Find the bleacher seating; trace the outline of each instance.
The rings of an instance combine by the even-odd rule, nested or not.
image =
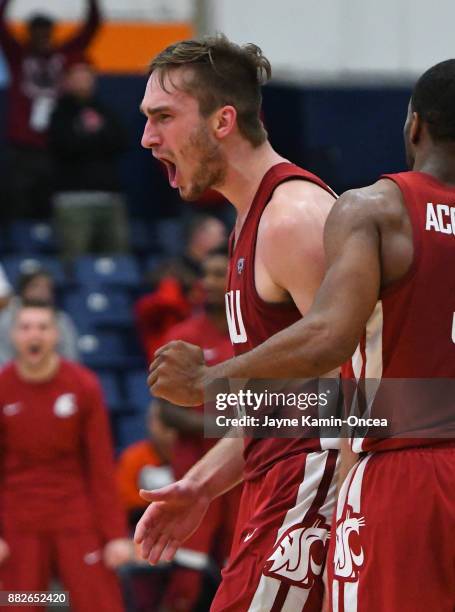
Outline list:
[[[124,412],[126,411],[126,404],[123,397],[117,375],[108,371],[99,371],[97,372],[103,391],[105,401],[110,411],[117,413]]]
[[[5,256],[2,260],[2,263],[9,280],[13,286],[16,286],[18,280],[21,275],[25,273],[30,273],[43,268],[51,274],[56,284],[61,286],[67,283],[63,265],[60,260],[49,255],[36,254],[30,255],[16,255]]]
[[[130,255],[117,255],[107,257],[83,256],[76,259],[73,265],[73,277],[76,282],[86,287],[135,287],[140,283],[141,277],[138,264],[135,258]]]
[[[122,415],[121,418],[116,418],[114,422],[115,437],[117,441],[117,451],[119,452],[129,445],[141,440],[142,440],[148,436],[146,425],[146,420],[145,413],[140,414],[128,415]]]
[[[126,395],[127,402],[128,402],[134,412],[138,412],[144,413],[149,405],[151,400],[151,396],[147,384],[147,370],[145,366],[143,368],[127,372],[124,378]]]
[[[100,289],[96,288],[94,289],[83,287],[66,293],[62,300],[63,307],[74,320],[80,330],[90,330],[104,328],[125,328],[131,326],[132,318],[132,305],[130,296],[125,292],[121,290]]]
[[[15,221],[9,228],[9,235],[10,243],[13,247],[15,251],[28,254],[39,253],[56,253],[56,243],[52,225],[48,223],[40,221]]]

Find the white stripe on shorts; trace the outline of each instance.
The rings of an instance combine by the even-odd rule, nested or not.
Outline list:
[[[343,514],[344,508],[346,504],[350,505],[355,513],[361,513],[361,492],[364,474],[367,464],[372,455],[366,455],[351,469],[342,486],[338,499],[336,516],[338,521]],[[353,582],[344,581],[344,608],[344,612],[357,612],[359,581]],[[339,612],[339,600],[340,596],[339,581],[334,577],[332,588],[333,612]]]
[[[292,526],[301,522],[309,510],[316,496],[319,486],[324,475],[329,451],[310,452],[306,459],[303,479],[299,487],[295,505],[288,510],[281,526],[278,530],[275,540],[275,545],[286,531]],[[273,605],[277,594],[282,582],[269,576],[262,575],[251,603],[248,612],[269,612]],[[303,608],[309,593],[307,589],[296,587],[291,587],[282,608],[282,612],[294,612]],[[328,495],[320,511],[329,519],[334,503],[335,489],[334,485],[336,478],[334,477],[330,487]]]

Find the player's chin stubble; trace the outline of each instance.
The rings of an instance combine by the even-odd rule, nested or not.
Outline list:
[[[214,189],[221,186],[224,182],[227,170],[227,163],[223,152],[219,144],[212,139],[205,125],[201,125],[197,131],[190,136],[188,144],[182,152],[190,158],[199,159],[196,169],[193,174],[188,192],[181,192],[181,197],[187,201],[193,201],[199,199],[205,191],[211,188]]]

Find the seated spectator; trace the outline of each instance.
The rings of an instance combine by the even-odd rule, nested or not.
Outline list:
[[[128,229],[125,199],[122,193],[117,166],[119,155],[126,150],[127,143],[125,131],[115,114],[95,96],[96,76],[90,64],[82,59],[69,65],[64,80],[64,93],[58,102],[51,119],[49,134],[49,145],[54,158],[55,171],[54,219],[62,250],[62,255],[70,262],[74,257],[87,253],[113,254],[126,251],[128,247]]]
[[[55,296],[53,278],[47,271],[41,269],[31,273],[24,274],[20,277],[17,288],[17,295],[11,298],[8,304],[0,313],[0,366],[14,358],[14,349],[11,341],[10,334],[17,313],[21,306],[22,302],[32,301],[36,300],[55,304]],[[69,315],[60,310],[56,312],[59,337],[57,349],[60,355],[70,360],[77,361],[79,356],[77,345],[78,335],[75,325]]]
[[[161,405],[159,400],[153,400],[150,405],[147,417],[147,429],[148,437],[127,447],[119,456],[117,464],[117,479],[121,500],[128,515],[130,527],[133,529],[148,504],[139,494],[139,489],[157,488],[175,480],[169,467],[177,432],[163,423],[161,416]]]
[[[148,361],[152,359],[155,352],[164,342],[165,333],[177,323],[188,318],[200,302],[196,275],[177,260],[169,260],[159,267],[148,279],[154,290],[138,300],[134,307],[135,320],[139,339],[145,351]]]

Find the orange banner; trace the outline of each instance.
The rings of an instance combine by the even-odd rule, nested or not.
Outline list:
[[[100,71],[115,73],[145,73],[152,58],[162,49],[176,41],[192,37],[194,33],[190,23],[128,23],[106,22],[102,27],[89,50],[88,54]],[[75,23],[58,23],[56,30],[56,40],[62,40],[74,31]],[[24,26],[16,23],[15,28],[22,36]]]

